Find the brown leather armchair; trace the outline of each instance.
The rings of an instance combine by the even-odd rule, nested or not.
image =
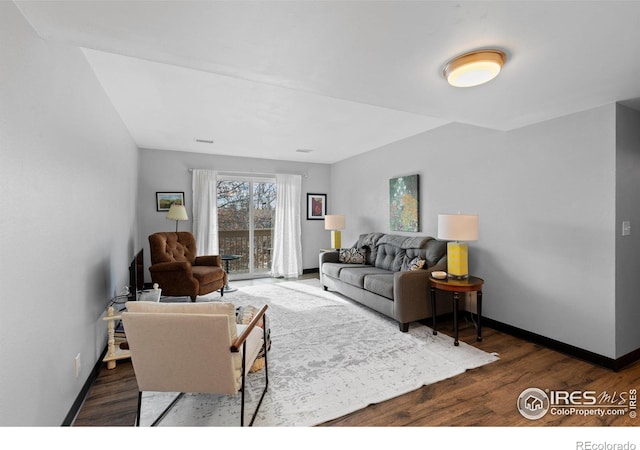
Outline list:
[[[222,297],[227,280],[227,275],[223,268],[221,259],[219,255],[196,256],[196,240],[191,232],[158,232],[149,236],[151,261],[150,272],[152,281],[159,284],[163,295],[172,296],[189,296],[195,302],[197,295],[205,295],[219,289]]]

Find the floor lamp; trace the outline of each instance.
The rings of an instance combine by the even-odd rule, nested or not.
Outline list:
[[[468,278],[468,250],[466,241],[478,241],[478,230],[479,216],[470,214],[443,214],[438,216],[438,239],[451,241],[447,243],[447,270],[449,277],[453,278],[462,279]]]
[[[174,203],[171,206],[166,216],[168,220],[176,220],[176,232],[178,232],[178,221],[184,221],[188,220],[188,217],[186,209],[184,205]]]

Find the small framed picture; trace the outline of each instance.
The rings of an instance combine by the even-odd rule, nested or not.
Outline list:
[[[313,194],[307,193],[307,220],[323,220],[326,214],[327,208],[327,194]]]
[[[156,192],[156,207],[159,212],[163,211],[167,211],[170,209],[171,205],[175,203],[179,204],[184,205],[184,192]]]

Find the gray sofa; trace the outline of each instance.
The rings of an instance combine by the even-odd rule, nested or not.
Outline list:
[[[429,274],[433,271],[446,271],[447,267],[446,252],[446,241],[440,241],[430,237],[403,236],[379,233],[361,234],[358,240],[350,249],[342,249],[342,260],[347,262],[340,262],[340,251],[326,251],[319,254],[319,266],[320,280],[325,290],[336,291],[387,316],[398,321],[400,330],[404,332],[408,331],[409,323],[432,317],[429,286]],[[422,260],[424,265],[419,267]]]

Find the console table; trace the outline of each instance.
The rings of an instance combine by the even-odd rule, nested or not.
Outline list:
[[[101,319],[108,322],[108,331],[107,352],[102,361],[107,363],[107,369],[112,369],[116,368],[116,361],[122,359],[130,358],[131,356],[129,349],[121,349],[119,345],[122,342],[126,342],[126,338],[117,338],[115,335],[116,322],[122,319],[121,313],[116,314],[113,306],[109,306],[107,310],[107,315]],[[159,302],[161,294],[161,289],[157,288],[153,288],[155,289],[142,291],[136,301],[148,301]]]
[[[470,276],[468,278],[462,279],[449,278],[443,279],[436,279],[432,277],[429,278],[431,294],[431,300],[433,320],[433,334],[437,336],[436,325],[436,290],[440,290],[444,291],[453,292],[454,310],[453,308],[454,322],[454,345],[459,346],[458,335],[458,313],[460,293],[473,292],[477,292],[477,341],[482,341],[481,326],[482,290],[484,282],[481,278]]]

